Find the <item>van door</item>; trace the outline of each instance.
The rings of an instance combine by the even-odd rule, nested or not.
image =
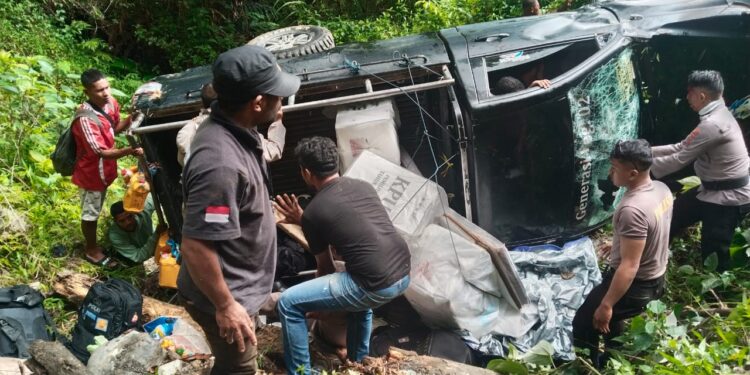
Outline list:
[[[624,38],[613,40],[609,34],[604,42],[596,37],[545,47],[547,51],[523,51],[542,58],[515,65],[508,62],[509,53],[482,57],[486,82],[496,82],[508,76],[523,82],[524,88],[514,92],[498,91],[497,85],[488,85],[486,99],[471,108],[473,151],[472,167],[477,223],[508,244],[534,243],[574,237],[600,226],[610,218],[620,193],[609,181],[609,153],[618,140],[637,137],[638,132],[640,100],[630,41]],[[551,78],[552,88],[527,87],[533,79]],[[546,75],[525,78],[523,73],[543,66]]]

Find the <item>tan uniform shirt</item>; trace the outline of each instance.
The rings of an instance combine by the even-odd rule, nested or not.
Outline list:
[[[682,142],[671,145],[652,147],[654,159],[651,169],[652,174],[657,178],[673,173],[694,162],[694,168],[697,175],[702,181],[718,181],[738,178],[749,175],[750,161],[741,129],[729,110],[728,110],[721,99],[710,103],[699,112],[700,123]],[[727,206],[736,206],[750,203],[750,184],[740,188],[728,190],[708,190],[702,187],[697,197],[700,201]]]
[[[627,191],[615,212],[613,220],[614,235],[611,254],[610,265],[615,270],[621,263],[620,244],[620,237],[646,240],[644,249],[636,276],[637,280],[650,280],[665,274],[667,266],[670,224],[672,215],[673,197],[668,187],[660,181],[654,181],[636,189]]]

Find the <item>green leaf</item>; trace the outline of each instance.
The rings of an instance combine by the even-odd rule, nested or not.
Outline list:
[[[677,325],[677,321],[678,322],[675,314],[673,310],[666,318],[665,323],[666,328],[667,327],[674,327]]]
[[[523,362],[535,364],[540,365],[549,365],[553,364],[552,357],[555,351],[554,348],[550,343],[545,340],[542,340],[533,347],[526,353],[520,358]]]
[[[690,176],[677,181],[683,186],[682,193],[683,193],[692,189],[700,185],[701,183],[700,179],[696,176]]]
[[[647,321],[645,328],[645,332],[650,335],[652,335],[656,332],[657,324],[653,321],[649,321],[648,323]]]
[[[691,275],[695,273],[695,269],[690,265],[683,265],[679,267],[678,268],[678,273],[684,274],[687,275]]]
[[[666,311],[666,304],[659,300],[654,300],[650,302],[649,302],[647,306],[648,310],[655,314],[660,314]]]
[[[679,326],[668,327],[665,332],[670,336],[676,338],[685,336],[687,333],[687,327],[681,325]]]
[[[718,327],[717,326],[716,331],[720,338],[727,344],[731,345],[735,345],[737,342],[738,335],[731,331],[726,331],[722,329]]]
[[[645,319],[641,316],[637,316],[632,319],[631,324],[631,329],[630,327],[631,332],[636,333],[640,333],[644,332],[646,323]]]
[[[19,90],[19,91],[24,92],[28,90],[33,86],[32,82],[26,79],[20,79],[16,80],[16,85]]]
[[[503,359],[496,359],[490,361],[487,366],[487,369],[494,371],[498,373],[505,374],[528,375],[528,370],[524,364],[515,361]]]
[[[652,336],[648,334],[644,333],[639,334],[635,335],[633,345],[635,350],[641,352],[646,350],[650,348],[654,341]]]
[[[49,75],[50,74],[54,71],[54,67],[48,62],[42,59],[38,60],[38,65],[39,63],[41,73],[45,75]]]
[[[722,285],[722,282],[720,278],[715,276],[710,276],[705,279],[701,281],[702,291],[702,293],[705,293],[712,289]]]
[[[29,151],[29,155],[35,162],[40,163],[45,161],[49,158],[34,150],[30,150],[32,151]]]
[[[0,87],[1,88],[6,91],[17,94],[21,92],[16,87],[8,85],[4,85]]]
[[[652,373],[653,371],[653,367],[649,366],[644,364],[645,365],[639,365],[639,370],[643,373]]]
[[[704,267],[705,267],[707,271],[711,271],[712,272],[716,270],[718,266],[718,256],[716,252],[712,252],[705,260],[704,263]]]
[[[62,73],[66,75],[70,73],[71,68],[71,64],[69,61],[63,60],[57,62],[57,69]]]
[[[129,96],[120,90],[113,88],[110,89],[110,90],[113,95],[122,98],[126,98]]]

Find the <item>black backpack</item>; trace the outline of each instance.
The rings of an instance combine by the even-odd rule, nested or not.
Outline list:
[[[95,336],[101,335],[108,339],[115,338],[128,329],[139,326],[142,315],[143,298],[140,293],[132,284],[120,279],[111,279],[105,282],[97,282],[89,290],[78,312],[78,319],[72,334],[72,339],[68,347],[71,352],[86,365],[90,356],[86,346],[93,344]]]
[[[0,288],[0,357],[29,358],[28,347],[35,340],[51,341],[55,339],[56,333],[54,324],[45,310],[42,303],[44,298],[39,292],[26,285],[18,285],[7,288]]]
[[[72,124],[63,131],[58,139],[56,146],[50,157],[55,171],[59,173],[63,176],[72,176],[76,161],[76,146],[74,137],[72,131]],[[102,129],[102,123],[94,112],[89,110],[78,110],[73,118],[86,117],[93,121]]]

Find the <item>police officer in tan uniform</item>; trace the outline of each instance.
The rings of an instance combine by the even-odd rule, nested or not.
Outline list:
[[[678,196],[675,202],[670,234],[670,239],[698,221],[703,223],[701,234],[701,251],[704,259],[714,253],[718,254],[718,271],[727,270],[730,266],[729,248],[735,229],[750,208],[750,179],[748,175],[750,160],[740,127],[726,106],[722,97],[724,86],[720,72],[708,71],[693,71],[688,78],[687,100],[690,106],[701,117],[698,125],[681,143],[652,147],[654,157],[651,171],[654,177],[659,178],[679,170],[692,163],[696,174],[701,180],[701,186]]]

